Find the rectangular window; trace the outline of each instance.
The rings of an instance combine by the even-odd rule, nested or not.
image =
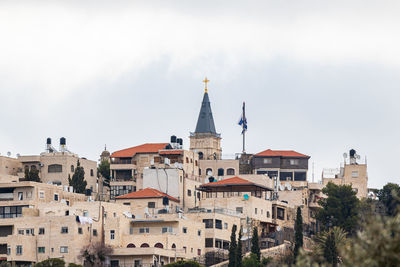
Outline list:
[[[40,199],[44,199],[45,197],[45,192],[43,191],[39,191],[39,197]]]
[[[23,253],[23,249],[22,245],[17,245],[16,248],[16,255],[22,255]]]
[[[272,163],[272,159],[270,158],[266,158],[263,160],[264,164],[271,164]]]
[[[290,159],[290,165],[299,165],[299,160],[297,159]]]
[[[277,218],[281,220],[284,220],[285,216],[285,210],[281,208],[277,208]]]
[[[257,208],[255,208],[255,214],[257,214]]]
[[[243,213],[243,207],[236,207],[236,212],[239,213]]]
[[[217,219],[215,221],[215,228],[218,229],[222,229],[222,221]]]
[[[139,233],[149,233],[149,228],[145,227],[147,228],[139,228]]]
[[[58,194],[54,194],[54,200],[57,201],[59,200],[59,195]]]
[[[23,200],[23,192],[18,192],[18,200]]]
[[[79,227],[78,230],[78,234],[83,234],[83,231],[81,227]]]
[[[38,253],[45,253],[45,247],[38,247]]]
[[[213,219],[203,219],[203,223],[205,224],[205,228],[213,228]]]
[[[187,232],[187,227],[183,227],[182,230],[182,231],[185,235]]]
[[[352,171],[352,178],[358,178],[359,176],[358,171]]]
[[[114,240],[115,238],[115,230],[110,230],[110,240]]]
[[[148,202],[148,208],[155,208],[155,202]]]
[[[68,227],[61,227],[61,233],[63,234],[67,234],[68,232]]]
[[[191,190],[187,190],[187,195],[189,196],[193,195],[191,193]]]
[[[201,249],[197,249],[197,255],[200,256],[201,254]]]
[[[88,217],[89,216],[89,212],[85,210],[83,212],[83,217]]]
[[[97,234],[98,236],[97,229],[93,229],[93,236],[97,236]]]
[[[224,229],[228,229],[228,223],[224,223]]]
[[[9,246],[7,246],[7,255],[11,255],[11,247]]]
[[[22,229],[18,229],[18,234],[20,235],[24,235],[24,230]]]
[[[212,247],[213,247],[213,238],[205,238],[205,247],[209,248]]]
[[[162,233],[167,233],[168,231],[168,227],[162,227]]]
[[[61,246],[60,249],[60,253],[68,253],[68,247],[66,246]]]
[[[197,234],[198,232],[198,236],[201,236],[201,230],[198,230]]]

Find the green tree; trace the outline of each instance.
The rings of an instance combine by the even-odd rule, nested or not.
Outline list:
[[[73,263],[69,263],[68,266],[69,267],[84,267],[81,265]]]
[[[387,183],[382,189],[378,191],[378,198],[381,203],[385,206],[386,211],[386,215],[390,216],[394,216],[397,214],[400,201],[399,197],[400,195],[400,188],[398,184],[392,183]]]
[[[51,258],[46,260],[45,260],[36,264],[35,263],[35,267],[65,267],[65,264],[64,260],[56,258]]]
[[[260,248],[259,243],[258,231],[257,227],[254,227],[253,229],[253,233],[251,241],[252,244],[251,249],[251,253],[255,254],[257,257],[258,262],[260,262],[261,256]]]
[[[83,167],[80,166],[80,163],[78,158],[77,164],[77,168],[76,166],[75,171],[72,177],[72,180],[70,177],[68,178],[69,184],[71,187],[72,185],[76,193],[85,193],[85,188],[86,190],[87,183],[84,178],[85,173]]]
[[[363,227],[363,231],[360,231],[355,238],[350,241],[346,246],[342,246],[341,252],[343,260],[343,267],[366,266],[400,266],[400,215],[396,215],[398,216],[385,218],[378,216]]]
[[[78,258],[84,260],[85,266],[94,267],[98,267],[105,266],[106,256],[112,253],[113,251],[112,247],[108,245],[104,245],[104,244],[100,242],[95,242],[97,243],[91,243],[87,246],[83,247]]]
[[[336,258],[340,256],[338,253],[338,248],[345,247],[347,239],[346,238],[347,233],[339,227],[332,227],[329,231],[325,231],[320,233],[313,238],[314,244],[312,257],[314,261],[319,263],[328,262],[332,265],[332,255],[336,254]]]
[[[181,260],[176,262],[164,265],[164,267],[204,267],[204,266],[195,261],[191,260],[187,260],[185,261]]]
[[[252,252],[249,256],[244,258],[242,264],[243,267],[260,267],[260,263],[257,257],[258,256],[253,253]]]
[[[98,172],[103,178],[103,185],[107,187],[110,187],[110,176],[111,178],[110,171],[110,164],[108,160],[102,160],[98,167]]]
[[[332,264],[333,267],[336,267],[338,263],[338,251],[335,241],[335,237],[333,231],[330,231],[330,232],[327,237],[326,242],[324,249],[324,253],[323,254],[325,259],[328,263]]]
[[[228,267],[235,267],[237,266],[236,259],[237,261],[236,255],[237,251],[236,234],[237,226],[235,225],[232,226],[231,236],[230,240],[231,240],[229,248],[229,262]]]
[[[35,169],[30,169],[32,170],[25,169],[25,180],[28,181],[40,182],[41,181],[39,177],[39,170]]]
[[[242,247],[242,240],[241,242],[242,236],[242,228],[241,226],[238,235],[237,244],[236,261],[236,266],[238,267],[242,267],[242,260],[243,256]]]
[[[295,262],[299,252],[299,249],[303,247],[303,221],[302,217],[301,208],[299,207],[298,206],[297,211],[294,230],[295,230],[295,237],[294,256],[294,257]]]
[[[321,207],[317,213],[316,217],[320,222],[322,227],[326,229],[336,226],[343,228],[347,233],[351,234],[355,233],[358,221],[358,212],[359,200],[356,196],[356,193],[352,190],[351,185],[336,185],[330,181],[325,188],[321,191],[328,197],[319,201]]]

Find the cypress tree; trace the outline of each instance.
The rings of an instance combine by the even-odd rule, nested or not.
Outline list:
[[[71,179],[70,177],[68,178],[69,184],[71,187],[72,185],[76,193],[85,193],[85,191],[87,183],[84,178],[85,173],[83,167],[80,166],[80,163],[78,159],[77,164],[77,166],[73,175]]]
[[[251,249],[251,253],[255,254],[257,257],[259,263],[260,261],[261,255],[259,243],[259,240],[257,227],[254,227],[253,230],[252,240],[251,241],[252,245]]]
[[[231,236],[231,240],[229,250],[229,262],[228,267],[236,267],[237,265],[236,260],[237,260],[236,256],[237,250],[236,238],[236,234],[237,226],[233,224],[232,229]]]
[[[242,240],[241,242],[242,234],[242,228],[241,226],[238,235],[237,245],[236,260],[236,266],[238,267],[242,267],[242,256],[243,258],[242,251]]]
[[[325,258],[327,262],[332,264],[332,267],[336,267],[338,263],[338,253],[335,240],[335,236],[333,230],[331,230],[326,240],[326,242],[324,250],[324,258]]]
[[[295,262],[299,252],[299,249],[303,247],[303,223],[301,211],[300,207],[298,207],[297,210],[296,218],[295,223],[295,239],[294,256],[294,260]]]

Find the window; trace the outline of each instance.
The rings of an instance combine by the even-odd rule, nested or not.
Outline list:
[[[186,159],[186,163],[189,163],[189,160],[187,156]]]
[[[39,228],[39,235],[44,235],[45,233],[45,228]]]
[[[352,178],[358,178],[359,176],[358,171],[352,171]]]
[[[284,209],[280,208],[277,208],[277,218],[281,220],[284,220],[285,216],[284,217],[285,212]]]
[[[123,205],[130,206],[132,204],[129,202],[124,202]]]
[[[98,234],[97,229],[93,229],[93,236],[97,236]]]
[[[23,192],[18,192],[18,200],[23,200]]]
[[[139,233],[149,233],[149,228],[147,227],[143,228],[139,228]]]
[[[198,230],[197,232],[198,236],[201,236],[201,230]]]
[[[215,221],[215,228],[218,229],[222,229],[222,221],[217,219]]]
[[[20,235],[24,235],[25,231],[22,229],[18,229],[18,234]]]
[[[213,247],[213,238],[205,238],[205,247],[209,248],[212,247]]]
[[[22,245],[17,245],[16,248],[16,255],[22,255],[23,251]]]
[[[9,246],[7,246],[7,255],[11,255],[11,247]]]
[[[200,192],[197,192],[197,197],[200,201]]]
[[[142,260],[134,260],[134,267],[141,267],[142,265]]]
[[[270,216],[270,212],[268,211],[266,213],[268,219]]]
[[[257,214],[257,208],[255,208],[255,214]]]
[[[115,230],[110,230],[110,239],[113,240],[115,239]]]
[[[184,246],[183,249],[185,254],[187,251],[187,247]]]
[[[69,216],[69,210],[66,210],[65,212],[65,216]]]
[[[45,253],[45,247],[38,247],[38,253]]]
[[[228,229],[228,223],[224,223],[224,229]]]
[[[218,176],[224,176],[224,169],[223,168],[219,168],[218,171]]]
[[[71,165],[71,172],[74,172],[74,165]]]
[[[297,181],[306,181],[306,172],[295,172],[294,175],[294,180]]]
[[[44,191],[39,191],[39,197],[40,199],[44,199],[45,195]]]
[[[235,169],[231,168],[228,168],[227,171],[227,175],[235,175]]]
[[[182,230],[182,231],[185,235],[187,232],[187,227],[183,227]]]
[[[264,158],[263,161],[264,164],[272,164],[272,159],[270,158]]]
[[[32,227],[31,229],[26,229],[25,231],[27,236],[28,235],[34,235],[34,230]]]
[[[59,200],[59,195],[58,194],[54,194],[54,200],[57,201]]]
[[[293,173],[291,172],[280,172],[280,180],[283,181],[292,181],[293,175]]]
[[[198,155],[200,160],[202,160],[204,156],[203,153],[204,152],[199,152]]]
[[[48,173],[58,173],[62,172],[62,165],[58,164],[51,164],[53,165],[49,165],[48,168]]]
[[[212,174],[212,169],[211,168],[207,168],[206,170],[206,174],[207,176],[211,176]]]
[[[88,217],[89,216],[89,212],[86,210],[84,210],[83,213],[83,217]]]
[[[64,234],[68,233],[68,227],[61,227],[61,233]]]
[[[90,176],[94,176],[94,172],[92,168],[90,171]]]
[[[197,249],[197,255],[200,256],[201,254],[201,249]]]
[[[198,162],[199,161],[195,160],[195,166],[198,166]]]
[[[155,202],[148,202],[148,208],[155,208]]]
[[[79,227],[78,230],[78,234],[83,234],[83,231],[81,227]]]
[[[203,219],[203,223],[205,223],[205,228],[213,228],[213,219]]]
[[[243,213],[243,207],[236,207],[236,212],[239,213]]]
[[[187,195],[189,196],[193,195],[191,193],[191,190],[187,190]]]
[[[297,159],[290,159],[289,161],[290,165],[299,165],[299,160]]]
[[[60,253],[68,253],[68,247],[66,246],[61,246],[60,249]]]

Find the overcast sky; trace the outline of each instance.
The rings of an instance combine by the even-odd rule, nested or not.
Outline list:
[[[256,153],[269,148],[294,150],[311,156],[309,176],[310,180],[314,161],[316,179],[321,177],[322,168],[337,168],[343,160],[342,154],[352,148],[368,160],[369,187],[380,187],[389,181],[400,183],[399,173],[394,171],[399,164],[400,108],[400,1],[288,1],[91,1],[0,1],[0,153],[38,154],[44,150],[46,137],[52,137],[56,145],[61,136],[65,136],[70,150],[90,159],[97,160],[106,143],[110,152],[148,142],[168,142],[171,134],[183,137],[187,149],[189,132],[194,130],[204,90],[203,78],[206,74],[209,79],[209,93],[217,131],[222,134],[223,154],[231,154],[241,151],[241,131],[237,123],[240,115],[242,102],[246,101],[248,122],[247,149],[248,153]]]

